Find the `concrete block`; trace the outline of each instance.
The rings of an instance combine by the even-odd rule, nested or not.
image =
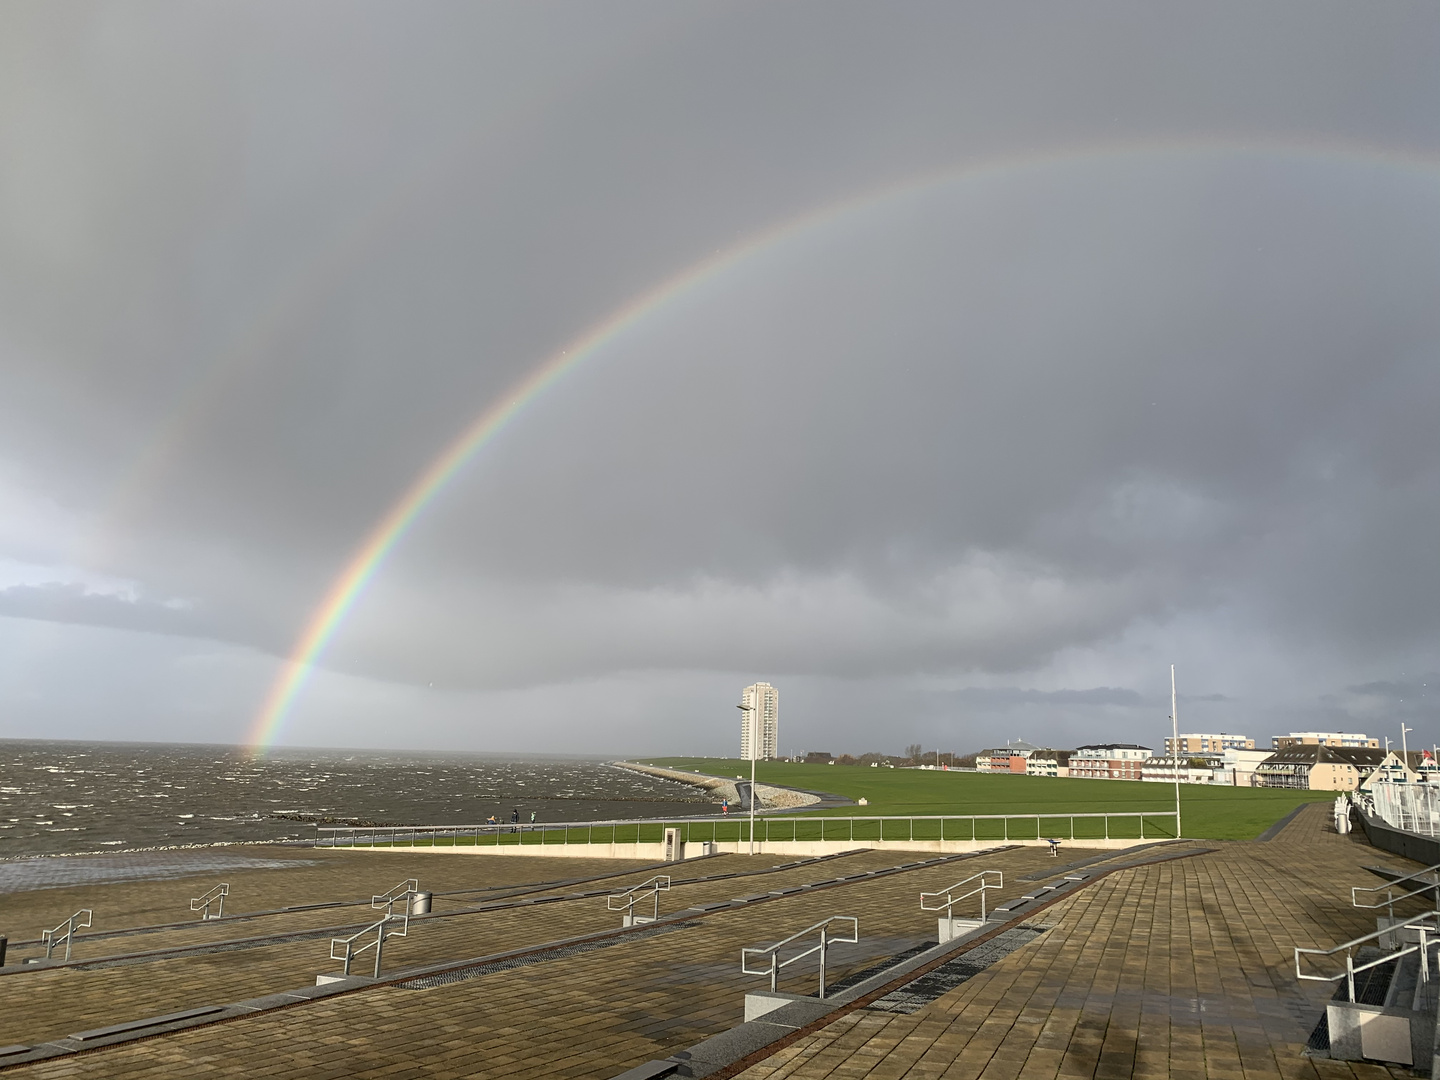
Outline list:
[[[789,1004],[798,1001],[816,1001],[808,996],[767,990],[746,993],[744,1019],[747,1023],[756,1020]]]
[[[1330,1035],[1330,1055],[1332,1059],[1353,1061],[1366,1060],[1412,1065],[1417,1061],[1428,1061],[1432,1058],[1435,1023],[1434,1018],[1407,1010],[1332,1000],[1327,1006],[1327,1019]]]
[[[943,944],[969,933],[986,924],[980,919],[940,918],[938,922],[938,942]]]
[[[622,915],[622,928],[637,926],[652,923],[656,920],[653,915]]]

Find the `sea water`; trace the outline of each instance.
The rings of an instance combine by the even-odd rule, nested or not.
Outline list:
[[[483,823],[490,815],[507,822],[516,814],[522,822],[594,821],[644,817],[683,817],[718,813],[711,795],[690,785],[630,772],[597,760],[341,750],[275,749],[258,758],[242,747],[0,740],[0,858],[258,841],[309,840],[316,836],[316,825],[460,825]]]

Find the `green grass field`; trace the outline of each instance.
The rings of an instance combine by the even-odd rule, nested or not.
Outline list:
[[[1082,779],[1069,779],[775,762],[758,762],[758,782],[829,792],[857,800],[865,797],[870,805],[809,812],[834,816],[877,815],[1058,814],[1174,810],[1174,786],[1166,784]],[[1186,837],[1218,839],[1252,839],[1302,803],[1333,800],[1335,793],[1273,789],[1181,785],[1182,831]],[[634,759],[661,767],[698,771],[729,778],[749,776],[749,763],[731,758],[646,758]],[[1174,828],[1168,817],[1164,825]]]

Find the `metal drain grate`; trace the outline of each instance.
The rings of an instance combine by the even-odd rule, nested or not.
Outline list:
[[[1023,925],[1004,932],[870,1004],[868,1009],[905,1014],[912,1014],[1041,935],[1050,925]]]
[[[914,947],[896,954],[827,986],[827,994],[831,996],[867,980],[878,974],[936,946],[935,941],[926,941]],[[819,995],[817,991],[810,996]]]
[[[1306,1046],[1302,1052],[1303,1056],[1328,1058],[1330,1049],[1330,1038],[1327,1013],[1321,1013],[1320,1019],[1308,1038]]]
[[[424,990],[482,977],[497,972],[521,968],[580,955],[699,925],[695,922],[679,922],[645,928],[612,938],[557,948],[483,964],[460,968],[396,983],[398,988],[410,990]]]

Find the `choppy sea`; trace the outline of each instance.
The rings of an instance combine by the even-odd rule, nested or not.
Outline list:
[[[633,773],[596,760],[392,752],[278,749],[256,758],[244,747],[0,740],[0,858],[244,842],[314,839],[316,824],[454,825],[480,823],[490,816],[549,822],[708,815],[719,811],[707,793],[685,784]]]

